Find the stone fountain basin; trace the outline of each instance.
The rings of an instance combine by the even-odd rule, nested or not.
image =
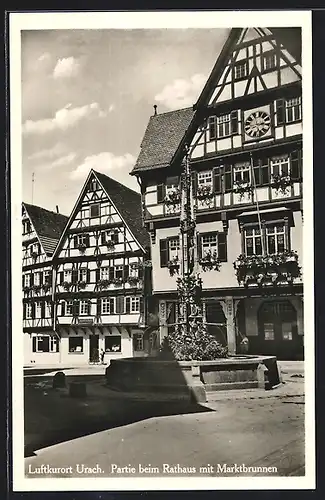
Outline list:
[[[200,402],[207,400],[206,392],[223,390],[260,388],[265,390],[273,388],[281,382],[281,377],[275,356],[264,356],[252,355],[236,356],[209,361],[187,361],[165,360],[149,357],[128,358],[112,360],[105,373],[107,385],[114,389],[130,393],[145,393],[156,394],[158,399],[160,394],[178,395],[182,399],[191,399]]]

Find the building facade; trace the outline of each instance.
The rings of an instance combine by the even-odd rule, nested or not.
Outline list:
[[[147,296],[150,290],[151,269],[149,265],[149,236],[143,226],[140,195],[101,173],[91,171],[87,179],[55,251],[53,258],[53,272],[54,294],[53,316],[54,328],[60,340],[60,362],[74,365],[98,361],[100,352],[104,351],[104,361],[108,362],[112,358],[148,355],[156,349],[156,336],[153,328],[146,328]]]
[[[22,273],[23,307],[24,358],[25,364],[38,363],[57,363],[59,359],[59,339],[54,329],[53,316],[52,259],[53,252],[61,235],[68,218],[63,215],[49,211],[37,206],[23,203],[22,208]]]
[[[303,222],[302,195],[302,109],[300,32],[283,29],[233,28],[194,107],[160,114],[155,113],[150,119],[141,145],[141,150],[132,174],[137,176],[141,185],[143,212],[151,240],[152,276],[153,293],[159,304],[160,339],[168,333],[169,326],[177,322],[176,280],[179,269],[180,243],[179,233],[180,185],[185,144],[189,149],[192,178],[193,209],[196,217],[196,265],[203,282],[204,312],[208,328],[232,352],[275,354],[280,358],[294,359],[303,357],[303,334],[302,232]]]

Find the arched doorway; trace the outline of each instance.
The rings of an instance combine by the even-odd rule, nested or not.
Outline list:
[[[227,335],[226,320],[221,304],[217,300],[213,302],[206,302],[206,309],[205,307],[206,314],[206,318],[207,326],[209,333],[213,335],[219,343],[220,343],[224,346],[227,346]]]
[[[260,307],[258,313],[258,320],[261,354],[266,354],[275,355],[280,359],[294,359],[299,351],[299,338],[297,324],[297,312],[289,300],[278,300],[276,301],[265,301]]]

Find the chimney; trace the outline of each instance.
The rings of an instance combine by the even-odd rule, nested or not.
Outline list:
[[[157,105],[152,106],[154,107],[154,116],[158,115],[157,114]]]
[[[59,213],[59,207],[60,206],[56,205],[56,211],[59,215],[60,211]]]

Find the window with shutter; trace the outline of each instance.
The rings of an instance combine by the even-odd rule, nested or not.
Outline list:
[[[164,183],[157,186],[157,203],[162,203],[164,201],[166,192]]]
[[[299,180],[301,176],[300,154],[300,151],[292,151],[290,155],[290,167],[291,179],[294,180]]]
[[[168,240],[160,240],[160,267],[167,267],[168,259],[169,261],[168,250]]]

